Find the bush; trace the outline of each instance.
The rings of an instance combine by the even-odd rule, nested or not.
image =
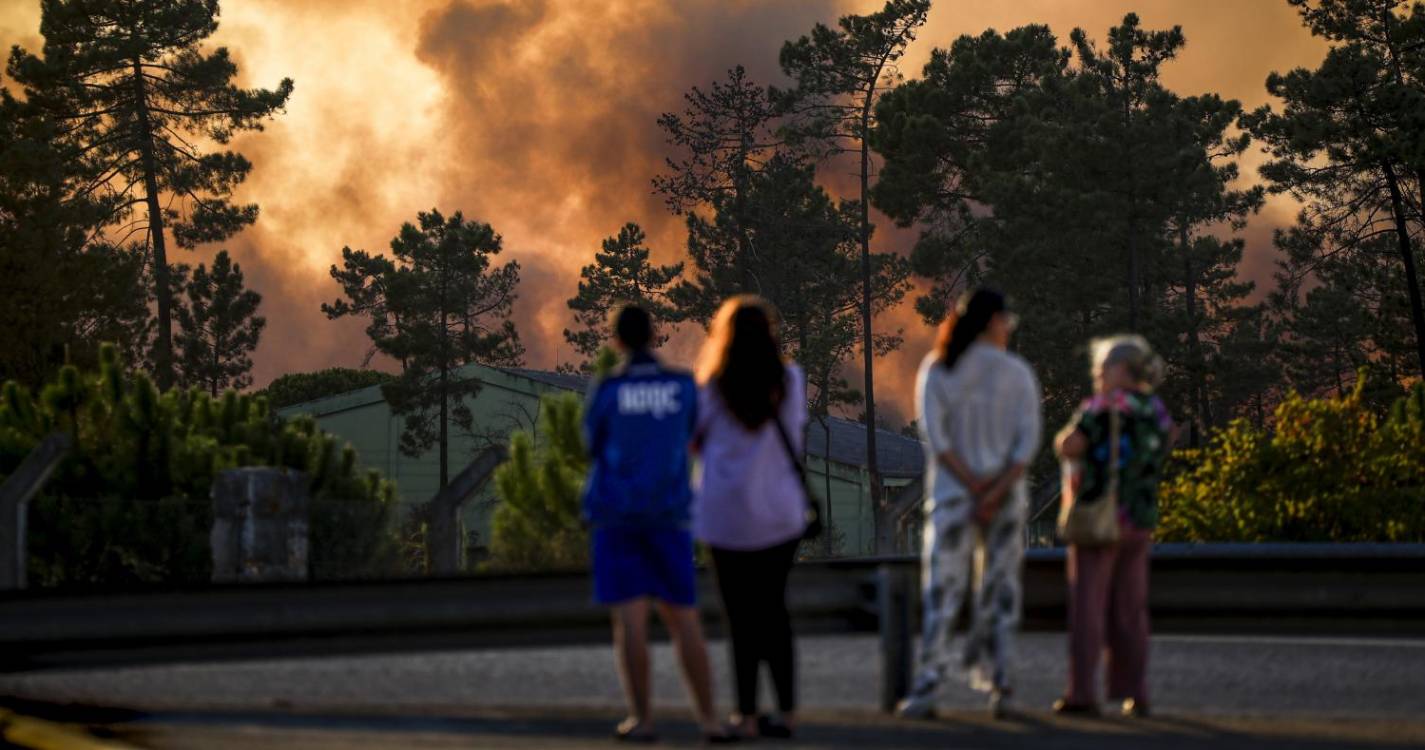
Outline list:
[[[241,466],[278,466],[306,471],[311,483],[309,564],[315,578],[382,575],[398,572],[399,558],[393,522],[397,506],[394,485],[374,471],[359,471],[355,451],[319,429],[310,417],[285,420],[271,414],[265,399],[228,392],[215,400],[199,390],[159,392],[146,374],[125,372],[112,345],[101,348],[99,373],[86,373],[66,365],[37,397],[12,380],[0,389],[0,475],[9,475],[47,434],[60,429],[73,437],[73,448],[30,507],[29,540],[31,580],[37,586],[204,583],[210,580],[211,483],[218,471]]]
[[[1161,491],[1162,522],[1158,535],[1162,541],[1208,541],[1425,542],[1425,383],[1418,383],[1382,417],[1367,404],[1364,372],[1351,393],[1339,398],[1305,399],[1293,393],[1275,409],[1274,430],[1259,429],[1242,419],[1229,424],[1203,450],[1178,452],[1174,460],[1177,469]]]
[[[494,480],[499,503],[493,515],[491,554],[487,564],[492,569],[511,571],[582,569],[588,566],[588,536],[582,522],[581,490],[589,465],[582,438],[582,401],[573,393],[541,397],[537,436],[522,430],[512,434],[509,459],[495,470]]]
[[[385,372],[346,368],[330,368],[308,373],[290,373],[276,378],[264,389],[257,394],[267,398],[270,408],[277,409],[390,382],[395,377]]]

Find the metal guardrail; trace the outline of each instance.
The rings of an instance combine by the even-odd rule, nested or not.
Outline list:
[[[82,594],[30,590],[0,593],[0,671],[172,661],[604,642],[608,637],[607,612],[592,603],[585,574],[541,574],[335,583],[216,585],[189,590]],[[1150,605],[1158,632],[1268,632],[1425,634],[1425,545],[1164,545],[1153,549]],[[904,692],[909,675],[916,620],[918,561],[907,557],[853,559],[800,563],[792,573],[789,602],[801,633],[881,632],[883,703],[889,705]],[[1064,549],[1035,549],[1028,552],[1024,574],[1025,627],[1033,629],[1061,628],[1064,621]],[[704,610],[717,630],[715,588],[705,572],[700,583]]]

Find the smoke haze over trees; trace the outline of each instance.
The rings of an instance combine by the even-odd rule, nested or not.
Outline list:
[[[1287,391],[1348,393],[1361,367],[1372,371],[1363,400],[1382,409],[1425,369],[1425,303],[1421,303],[1419,234],[1425,227],[1425,83],[1425,15],[1389,0],[1265,0],[1211,13],[1177,3],[1059,3],[1048,9],[982,9],[916,2],[578,3],[448,0],[355,6],[338,14],[262,0],[219,7],[213,0],[150,0],[152,38],[119,39],[77,2],[49,1],[1,19],[14,52],[0,103],[0,284],[11,294],[0,373],[36,384],[107,337],[146,355],[161,386],[174,368],[168,328],[179,292],[165,236],[213,269],[221,240],[271,322],[252,358],[256,385],[286,371],[363,365],[375,346],[374,366],[403,373],[387,395],[412,416],[408,450],[439,444],[452,391],[431,385],[468,360],[552,368],[566,332],[587,358],[602,307],[642,291],[610,284],[623,264],[642,269],[661,318],[702,321],[724,294],[756,290],[782,307],[790,351],[807,363],[815,412],[851,414],[878,393],[896,422],[909,417],[909,379],[952,295],[982,280],[1004,287],[1025,317],[1016,345],[1041,371],[1051,421],[1065,414],[1087,385],[1082,341],[1113,329],[1139,329],[1159,345],[1170,364],[1165,394],[1198,446],[1236,415],[1267,423]],[[491,266],[504,244],[487,224],[425,213],[393,243],[396,258],[335,249],[383,244],[400,223],[428,205],[456,206],[505,230],[512,262]],[[691,355],[698,326],[685,324],[667,343],[671,358]],[[588,263],[611,228],[628,225],[604,254]],[[877,393],[859,390],[872,357]],[[314,301],[341,297],[328,322]],[[454,255],[442,233],[467,237]]]

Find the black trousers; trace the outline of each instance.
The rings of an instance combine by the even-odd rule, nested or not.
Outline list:
[[[755,550],[734,550],[714,547],[710,549],[729,630],[738,712],[745,716],[756,716],[760,664],[766,663],[770,671],[780,710],[785,713],[795,710],[795,655],[790,617],[786,604],[787,581],[800,539],[796,539],[773,547]]]

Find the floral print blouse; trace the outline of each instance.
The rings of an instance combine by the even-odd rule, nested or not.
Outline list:
[[[1158,522],[1157,492],[1164,465],[1170,451],[1173,421],[1162,401],[1155,395],[1135,391],[1120,390],[1087,398],[1071,419],[1071,424],[1086,437],[1089,447],[1084,460],[1082,483],[1078,496],[1080,500],[1091,500],[1102,496],[1107,488],[1109,475],[1111,422],[1110,414],[1113,409],[1120,413],[1119,486],[1119,508],[1124,517],[1140,529],[1153,530]]]

